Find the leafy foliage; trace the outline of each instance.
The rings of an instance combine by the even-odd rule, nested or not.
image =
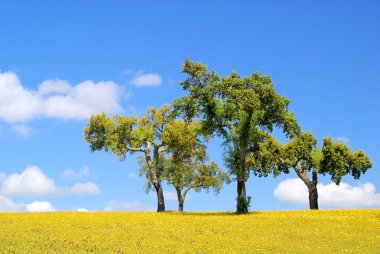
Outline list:
[[[321,168],[320,172],[323,174],[330,174],[332,179],[338,186],[341,181],[342,177],[350,173],[355,179],[359,179],[361,175],[365,173],[368,169],[372,167],[370,160],[364,152],[360,150],[354,153],[348,146],[342,143],[333,143],[331,138],[327,137],[324,140],[322,151],[323,155],[323,159],[321,161]]]
[[[284,146],[284,150],[283,154],[286,159],[286,167],[300,168],[300,165],[304,165],[304,169],[310,172],[325,174],[329,174],[332,180],[338,185],[344,175],[351,174],[355,179],[359,179],[361,175],[365,173],[372,165],[366,154],[362,151],[353,152],[346,144],[339,142],[334,143],[330,137],[326,137],[324,140],[322,149],[317,148],[317,139],[309,132],[306,132],[301,134],[290,142]]]
[[[317,142],[316,138],[309,132],[304,132],[306,133],[302,133],[285,145],[284,148],[283,155],[285,160],[285,164],[287,168],[297,167],[300,163],[308,165],[307,169],[311,171],[314,167],[314,164],[313,155],[316,148]]]
[[[326,137],[324,140],[322,149],[317,148],[317,139],[309,132],[302,133],[284,146],[282,154],[283,158],[282,163],[284,163],[284,172],[289,168],[293,168],[301,180],[305,183],[309,190],[309,196],[310,208],[318,209],[318,195],[317,190],[318,174],[330,175],[332,181],[339,185],[343,176],[350,174],[356,179],[359,179],[361,175],[365,173],[372,165],[366,154],[362,151],[353,152],[347,145],[339,142],[334,143],[330,137]],[[312,174],[312,179],[307,175],[310,171]]]
[[[168,125],[164,135],[166,140],[170,140],[166,150],[166,156],[161,156],[158,165],[157,170],[161,172],[162,178],[175,187],[178,196],[179,208],[182,212],[184,201],[189,190],[194,189],[197,193],[203,189],[208,192],[211,188],[216,195],[222,187],[224,182],[230,182],[230,178],[227,173],[220,169],[215,162],[209,163],[206,153],[206,147],[201,137],[200,126],[198,121],[186,122],[178,120]],[[149,169],[144,161],[140,160],[140,175],[144,174]],[[146,191],[149,191],[151,184],[150,179],[147,177],[146,187]]]
[[[272,149],[271,144],[261,140],[268,138],[266,134],[272,132],[275,125],[283,130],[287,136],[292,137],[299,133],[299,127],[293,114],[288,111],[289,100],[281,96],[274,90],[271,77],[254,72],[251,76],[243,78],[233,71],[230,76],[220,78],[215,71],[209,71],[205,65],[186,59],[182,71],[189,76],[180,84],[184,90],[188,91],[188,95],[176,100],[174,104],[177,111],[183,114],[186,119],[197,117],[201,119],[202,131],[210,135],[215,134],[224,138],[224,146],[226,150],[226,164],[232,174],[236,175],[237,181],[244,184],[251,169],[256,175],[267,176],[271,170],[276,170],[272,159],[267,149]],[[245,193],[238,193],[239,196],[246,198]],[[265,159],[259,159],[261,154],[265,154]],[[263,142],[267,145],[259,145]]]
[[[102,150],[108,152],[112,152],[122,160],[126,159],[127,154],[133,154],[137,152],[142,152],[144,156],[146,168],[145,172],[146,176],[153,185],[156,190],[158,199],[158,211],[164,211],[165,209],[163,193],[161,185],[162,177],[161,171],[159,165],[161,156],[165,150],[165,146],[170,146],[176,143],[175,139],[172,144],[170,136],[165,133],[170,131],[169,127],[167,132],[167,127],[175,121],[170,113],[170,106],[165,106],[159,109],[150,108],[145,116],[138,118],[134,116],[123,116],[107,117],[104,113],[97,115],[91,117],[89,122],[84,130],[84,135],[85,139],[90,145],[91,151]]]
[[[199,193],[203,188],[208,192],[211,188],[215,193],[219,193],[222,187],[224,182],[229,182],[229,178],[228,174],[219,168],[215,162],[207,163],[206,158],[201,159],[196,157],[189,159],[178,158],[173,155],[168,157],[164,166],[164,171],[165,179],[177,189],[186,191],[192,189]]]

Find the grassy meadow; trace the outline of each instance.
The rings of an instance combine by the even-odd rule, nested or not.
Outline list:
[[[214,212],[195,213],[189,212],[182,213],[172,212],[162,213],[146,212],[73,212],[31,213],[0,213],[0,253],[380,253],[380,209],[370,209],[368,210],[268,211],[254,212],[247,215],[236,215],[232,213]]]

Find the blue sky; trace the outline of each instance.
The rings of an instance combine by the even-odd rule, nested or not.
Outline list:
[[[380,51],[380,5],[378,1],[209,1],[165,1],[57,1],[53,3],[38,1],[1,1],[0,6],[0,71],[0,211],[64,210],[137,210],[156,209],[155,193],[144,194],[144,178],[138,176],[138,166],[134,155],[121,163],[114,155],[101,152],[91,153],[83,138],[83,129],[90,114],[105,110],[111,114],[143,114],[149,106],[160,106],[182,95],[179,82],[186,77],[179,72],[186,57],[203,62],[222,75],[228,75],[232,69],[243,75],[248,75],[253,71],[271,75],[277,90],[292,100],[291,106],[304,130],[311,130],[320,140],[328,135],[345,142],[355,150],[363,148],[373,162],[373,168],[357,182],[347,175],[339,188],[334,188],[327,177],[321,177],[320,202],[322,208],[343,207],[380,207],[379,147]],[[303,186],[293,179],[297,177],[293,174],[258,179],[252,175],[247,184],[248,195],[253,197],[252,209],[262,210],[307,208]],[[185,203],[185,210],[234,210],[236,183],[224,187],[219,195],[191,192]],[[212,140],[209,150],[210,157],[224,167],[220,140]],[[167,210],[176,210],[177,203],[173,198],[173,188],[164,184]]]

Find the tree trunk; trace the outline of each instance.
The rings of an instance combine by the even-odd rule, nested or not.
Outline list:
[[[318,209],[318,192],[317,188],[318,178],[317,173],[313,171],[312,174],[312,180],[309,186],[308,185],[309,193],[309,203],[310,209]]]
[[[156,191],[157,197],[157,203],[158,201],[157,208],[157,212],[165,212],[165,208],[164,197],[162,187],[160,182],[158,182],[153,184]]]
[[[318,193],[316,183],[315,185],[314,183],[309,186],[308,185],[309,195],[309,203],[310,209],[318,209]]]
[[[248,202],[246,194],[245,181],[246,180],[239,181],[238,179],[237,184],[237,196],[238,194],[237,201],[237,208],[236,213],[240,214],[243,213],[247,213],[248,211]]]
[[[312,179],[310,180],[308,176],[308,165],[305,163],[300,162],[299,164],[294,167],[295,171],[300,178],[305,184],[307,186],[309,194],[309,205],[310,209],[318,209],[318,193],[317,189],[318,177],[317,172],[313,171],[312,174]]]
[[[183,212],[184,202],[184,200],[183,199],[179,201],[179,205],[178,210],[179,212]]]
[[[178,201],[179,206],[178,207],[178,212],[183,212],[184,202],[184,197],[183,197],[180,189],[176,188]]]
[[[239,160],[239,166],[237,174],[237,208],[236,213],[240,214],[243,213],[248,213],[249,207],[247,198],[246,193],[246,188],[245,184],[246,180],[246,166],[245,162],[246,154],[244,151],[240,151]],[[236,148],[239,145],[235,145]]]
[[[246,200],[246,195],[245,180],[239,181],[238,179],[237,184],[237,190],[238,198],[245,198]]]

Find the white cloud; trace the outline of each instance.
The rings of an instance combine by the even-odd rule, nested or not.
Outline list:
[[[67,187],[60,187],[56,186],[54,180],[49,178],[36,166],[27,167],[21,174],[15,173],[10,175],[4,178],[1,188],[1,193],[7,196],[22,197],[35,197],[39,196],[60,195],[90,195],[99,194],[100,191],[97,185],[91,182],[83,183],[75,183],[74,185]]]
[[[56,210],[50,202],[42,201],[35,201],[31,203],[27,204],[21,204],[23,203],[18,204],[14,202],[14,201],[7,197],[0,195],[0,212],[43,212],[54,211]]]
[[[10,199],[10,198],[0,195],[0,212],[9,212],[26,211],[26,207],[23,205],[17,204]]]
[[[86,182],[88,183],[77,183],[67,189],[67,192],[70,194],[83,196],[84,195],[89,195],[100,194],[100,191],[97,185],[91,182]]]
[[[32,128],[24,124],[16,124],[12,126],[12,131],[18,136],[24,138],[26,138],[33,134],[35,130]]]
[[[26,206],[26,210],[30,212],[48,212],[55,211],[55,209],[50,202],[45,202],[35,201],[33,202],[24,206]]]
[[[30,91],[24,88],[15,73],[10,72],[6,72],[4,73],[0,73],[0,118],[6,121],[11,122],[24,121],[32,119],[37,117],[40,115],[41,107],[41,102],[36,92]]]
[[[40,84],[38,88],[38,93],[42,95],[55,94],[68,94],[73,88],[67,81],[56,79],[52,80],[47,80]]]
[[[380,206],[380,193],[376,193],[376,187],[371,183],[367,183],[354,186],[341,182],[338,187],[335,183],[325,184],[322,183],[318,184],[318,196],[319,205],[325,207],[355,208],[358,207],[369,207]],[[299,179],[286,179],[277,186],[274,191],[274,195],[277,199],[291,203],[308,204],[308,190],[304,183]]]
[[[84,208],[78,208],[77,211],[80,212],[88,212],[88,209]]]
[[[350,186],[349,184],[342,182],[338,187],[334,183],[326,185],[320,184],[321,194],[320,200],[321,204],[328,206],[329,205],[343,207],[349,207],[351,208],[361,206],[369,207],[374,206],[380,206],[380,193],[376,193],[376,187],[371,183],[366,183],[361,185],[355,186]]]
[[[69,179],[78,179],[88,177],[90,176],[90,171],[88,167],[89,166],[85,166],[83,167],[77,171],[71,169],[67,169],[65,170],[61,173],[62,177]]]
[[[75,86],[67,95],[52,95],[43,99],[43,114],[48,117],[64,119],[67,120],[72,119],[76,119],[80,120],[89,118],[91,115],[103,112],[111,113],[122,113],[122,108],[118,102],[120,95],[120,89],[114,82],[101,82],[95,83],[92,81],[85,81]]]
[[[298,203],[307,204],[308,202],[308,192],[307,188],[303,182],[299,179],[297,178],[293,178],[295,179],[287,179],[283,181],[276,187],[274,191],[274,195],[277,199],[288,202],[294,203]]]
[[[55,184],[54,180],[49,178],[36,166],[30,166],[20,173],[15,173],[8,176],[2,172],[0,172],[0,212],[42,212],[57,211],[50,202],[44,201],[36,201],[26,204],[14,202],[10,197],[20,197],[29,198],[41,196],[51,196],[80,195],[78,196],[99,194],[100,191],[97,185],[91,182],[81,183],[76,183],[71,186],[65,187],[60,187]],[[85,211],[84,207],[77,210],[80,211]]]
[[[160,86],[162,83],[162,79],[160,75],[156,73],[148,73],[144,74],[140,74],[130,81],[130,83],[138,87],[139,87]]]
[[[3,182],[2,189],[2,193],[8,196],[30,197],[37,196],[49,195],[57,193],[57,188],[54,181],[45,176],[39,168],[35,166],[31,166],[26,168],[23,172],[19,174],[17,173],[9,175]]]
[[[119,201],[113,200],[108,202],[104,210],[107,211],[149,211],[154,210],[154,209],[151,204],[143,203],[142,203],[139,201],[127,202],[129,201]]]
[[[111,114],[120,113],[124,111],[119,102],[122,93],[120,87],[116,84],[112,82],[94,82],[89,80],[80,83],[74,86],[65,81],[59,80],[48,80],[43,82],[39,87],[37,91],[30,90],[24,87],[15,73],[11,72],[0,72],[0,118],[8,122],[23,122],[43,117],[57,118],[67,120],[74,119],[79,120],[88,119],[91,115],[103,112]]]
[[[1,182],[6,178],[6,174],[2,172],[0,172],[0,182]]]
[[[177,193],[170,191],[164,191],[164,196],[165,200],[170,201],[176,201],[178,200]]]

